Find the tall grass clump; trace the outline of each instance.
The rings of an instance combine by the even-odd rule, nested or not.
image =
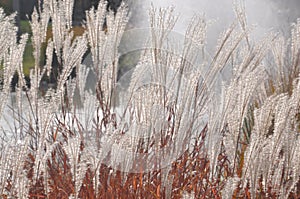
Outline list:
[[[45,0],[34,9],[30,20],[32,35],[23,34],[18,41],[13,16],[6,16],[0,8],[0,34],[1,94],[0,109],[1,113],[0,198],[300,198],[300,83],[299,79],[300,53],[300,19],[291,26],[291,38],[287,39],[271,32],[258,42],[251,37],[251,26],[247,25],[246,14],[242,3],[234,4],[236,19],[229,28],[220,35],[215,53],[211,56],[205,53],[207,24],[204,17],[195,16],[179,41],[172,30],[177,20],[173,8],[149,10],[150,26],[147,30],[147,38],[138,63],[129,75],[118,78],[119,48],[129,16],[126,4],[122,4],[116,13],[107,10],[106,1],[100,1],[99,6],[86,11],[86,21],[83,26],[84,34],[74,37],[72,25],[73,0]],[[32,40],[34,65],[30,73],[30,85],[25,80],[22,63],[25,46],[28,39]],[[56,78],[56,86],[41,93],[42,79]],[[230,69],[232,73],[228,81],[222,81],[220,73]],[[83,61],[88,51],[91,55],[93,66],[86,66]],[[11,86],[12,78],[16,73],[19,78],[14,93]],[[39,60],[46,44],[45,62]],[[93,86],[86,86],[87,79],[93,77]],[[53,69],[53,59],[58,61],[58,69]],[[126,77],[130,79],[126,87],[121,83]],[[50,29],[52,37],[46,37]],[[71,75],[74,70],[76,75]]]

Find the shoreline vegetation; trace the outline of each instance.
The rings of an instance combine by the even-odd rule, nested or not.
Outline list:
[[[75,198],[230,198],[279,198],[285,199],[300,198],[300,18],[291,25],[291,37],[287,39],[276,33],[269,33],[262,39],[258,41],[249,36],[252,28],[247,25],[245,8],[241,0],[232,5],[237,19],[221,34],[212,57],[205,55],[207,27],[206,18],[196,15],[191,21],[181,43],[171,37],[173,28],[177,20],[173,8],[150,8],[149,13],[149,36],[144,49],[140,49],[139,61],[129,77],[128,85],[124,91],[120,82],[124,76],[118,77],[119,46],[129,19],[128,6],[123,2],[116,12],[107,10],[107,3],[103,1],[86,12],[86,23],[80,28],[72,26],[74,0],[46,0],[33,11],[29,22],[31,33],[23,33],[18,40],[14,15],[6,15],[0,7],[0,53],[1,73],[0,112],[3,120],[9,109],[11,129],[6,129],[1,123],[0,140],[0,198]],[[22,69],[27,49],[31,47],[33,68],[29,71]],[[41,92],[42,78],[55,79],[56,85]],[[232,73],[228,81],[222,82],[218,75],[226,67],[231,69]],[[88,67],[82,62],[88,51],[91,55],[92,65]],[[85,87],[91,71],[95,79],[93,88]],[[18,77],[13,90],[12,81],[15,73]],[[10,99],[14,92],[15,104],[11,106]],[[54,61],[59,64],[57,71],[53,72]]]

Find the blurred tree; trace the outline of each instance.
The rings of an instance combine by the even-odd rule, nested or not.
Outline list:
[[[108,0],[108,8],[112,9],[115,13],[119,7],[121,3],[121,0]]]
[[[97,7],[99,3],[100,0],[75,0],[74,6],[73,19],[75,25],[81,24],[84,19],[85,21],[85,11],[91,8],[92,6]],[[107,9],[109,10],[110,9],[116,12],[121,3],[122,0],[106,0],[108,3]]]
[[[12,0],[1,0],[0,3],[0,7],[3,8],[5,13],[8,14],[12,13],[13,10],[12,5]]]
[[[27,15],[31,15],[33,8],[37,3],[40,0],[0,0],[0,8],[1,6],[8,15],[14,11],[19,11],[21,20],[27,20]],[[74,8],[74,19],[83,19],[85,14],[85,11],[93,6],[98,6],[100,0],[73,0],[75,1]],[[116,11],[120,5],[122,0],[106,0],[108,3],[108,9],[112,9],[115,13]]]

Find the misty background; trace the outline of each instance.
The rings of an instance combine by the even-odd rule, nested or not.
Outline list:
[[[215,46],[216,40],[219,34],[223,31],[234,21],[235,17],[232,0],[216,0],[212,1],[206,0],[154,0],[150,1],[140,0],[134,0],[131,12],[135,27],[143,28],[148,26],[148,12],[152,2],[154,7],[168,7],[172,6],[175,7],[175,14],[179,15],[178,21],[174,29],[174,31],[184,34],[191,18],[195,15],[205,16],[209,23],[208,30],[208,50],[213,50],[213,46]],[[256,40],[262,38],[267,33],[271,31],[275,32],[279,32],[284,36],[288,37],[290,33],[290,25],[295,22],[300,16],[300,0],[244,0],[245,4],[248,26],[254,26],[254,29],[251,35]]]
[[[131,16],[128,29],[141,28],[149,28],[149,10],[152,4],[154,8],[164,7],[162,8],[174,7],[174,14],[178,16],[178,20],[172,32],[183,37],[192,17],[196,15],[200,16],[204,16],[208,23],[206,45],[206,51],[209,55],[210,58],[215,52],[219,35],[227,29],[236,19],[234,8],[234,2],[244,2],[247,21],[247,26],[251,27],[250,38],[250,42],[258,42],[268,35],[271,32],[280,34],[288,38],[290,37],[291,25],[297,21],[297,18],[300,18],[300,0],[212,0],[214,1],[206,0],[145,0],[129,0],[130,6]],[[138,41],[138,37],[134,36],[133,38],[128,35],[121,44],[121,53],[120,62],[122,66],[120,69],[120,76],[124,75],[129,70],[138,62],[138,56],[133,53],[122,54],[122,47],[128,45],[128,46],[133,45]],[[231,67],[226,67],[221,72],[222,79],[225,81],[229,80],[231,75]]]

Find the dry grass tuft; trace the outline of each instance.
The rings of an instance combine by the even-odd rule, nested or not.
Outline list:
[[[254,41],[250,38],[243,5],[235,4],[237,19],[221,36],[212,61],[205,54],[206,20],[198,16],[193,19],[181,44],[173,43],[172,30],[177,20],[172,9],[150,9],[149,48],[142,50],[140,61],[134,70],[124,97],[115,103],[119,93],[118,70],[118,48],[128,20],[128,9],[123,3],[116,14],[107,11],[105,2],[101,1],[98,8],[93,8],[86,12],[87,18],[85,27],[77,28],[71,26],[73,0],[48,0],[33,11],[31,23],[32,35],[23,35],[18,42],[16,38],[16,28],[13,24],[13,16],[6,16],[0,8],[0,63],[3,63],[0,109],[3,119],[13,126],[9,129],[2,123],[0,138],[0,198],[100,198],[279,198],[300,198],[300,83],[299,79],[300,51],[300,19],[292,27],[292,37],[288,40],[273,33],[261,41]],[[26,83],[21,62],[28,36],[33,43],[35,63],[30,73],[30,88]],[[44,95],[40,95],[41,80],[46,77],[51,79],[53,56],[60,65],[56,88],[46,90]],[[232,67],[232,76],[227,83],[219,82],[218,76],[222,69]],[[95,84],[91,91],[85,87],[89,72],[94,74]],[[89,48],[93,63],[92,67],[85,66],[82,61]],[[11,92],[11,78],[16,73],[20,76],[15,92]],[[47,44],[45,65],[40,62],[44,44]],[[12,105],[8,99],[14,95],[17,101]],[[71,77],[72,70],[76,70],[76,77]],[[105,21],[108,29],[102,29]],[[13,117],[7,118],[8,110]]]

